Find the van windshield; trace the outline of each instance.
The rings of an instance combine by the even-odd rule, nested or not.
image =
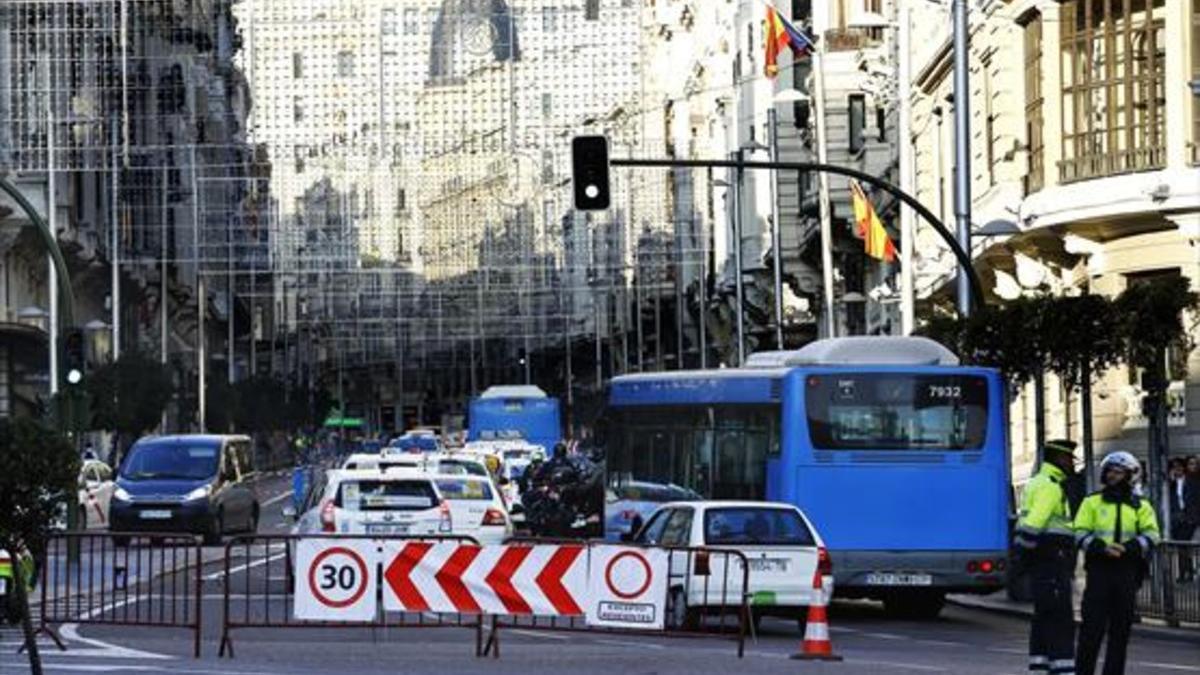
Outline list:
[[[213,477],[218,471],[219,448],[214,445],[206,445],[178,443],[156,443],[135,446],[121,468],[120,477],[130,481],[171,479],[178,480],[198,480]]]

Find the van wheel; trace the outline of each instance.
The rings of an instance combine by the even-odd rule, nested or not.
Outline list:
[[[802,607],[797,617],[797,623],[800,635],[803,638],[807,631],[808,617],[808,607]]]
[[[211,523],[209,531],[204,534],[204,545],[215,546],[220,544],[224,533],[224,513],[222,508]]]

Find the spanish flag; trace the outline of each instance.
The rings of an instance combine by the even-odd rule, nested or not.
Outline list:
[[[774,7],[768,5],[766,9],[765,27],[766,31],[765,46],[766,53],[765,62],[765,75],[770,78],[776,77],[778,70],[777,59],[780,52],[786,47],[791,49],[795,57],[799,58],[811,52],[815,47],[814,41],[806,35],[776,11]]]
[[[856,234],[864,240],[864,250],[867,255],[881,261],[894,262],[896,258],[896,248],[882,223],[875,212],[865,193],[857,181],[851,181],[850,185],[856,224]]]

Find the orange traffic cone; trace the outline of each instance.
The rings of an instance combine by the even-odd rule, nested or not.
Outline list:
[[[814,577],[814,588],[817,592],[817,601],[809,605],[805,633],[800,652],[791,656],[792,659],[809,660],[842,661],[842,657],[833,653],[832,644],[830,639],[826,608],[827,601],[823,589],[822,573],[818,570]]]

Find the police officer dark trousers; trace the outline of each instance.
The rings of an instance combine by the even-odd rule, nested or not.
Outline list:
[[[1082,618],[1077,653],[1077,672],[1083,675],[1093,675],[1101,644],[1108,637],[1103,675],[1121,675],[1125,672],[1126,650],[1134,615],[1136,592],[1142,581],[1145,561],[1159,538],[1157,519],[1149,501],[1133,494],[1132,483],[1141,467],[1130,453],[1116,452],[1106,457],[1101,465],[1102,490],[1087,497],[1080,506],[1074,523],[1080,546],[1084,550],[1087,577],[1082,606]]]
[[[1044,461],[1038,472],[1029,482],[1023,496],[1015,539],[1019,562],[1031,576],[1035,612],[1031,624],[1029,647],[1029,671],[1068,674],[1074,673],[1074,628],[1072,602],[1072,581],[1076,557],[1070,510],[1064,484],[1073,470],[1075,444],[1069,441],[1049,441],[1044,448]]]

